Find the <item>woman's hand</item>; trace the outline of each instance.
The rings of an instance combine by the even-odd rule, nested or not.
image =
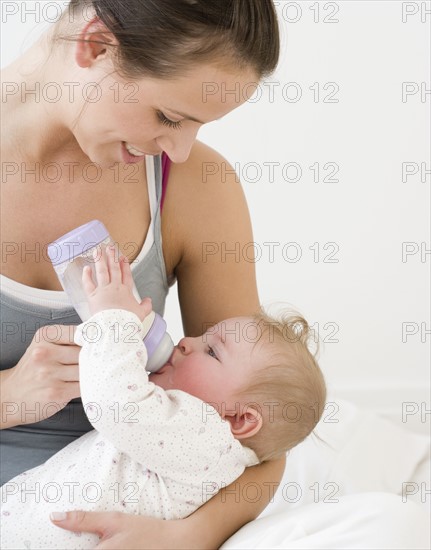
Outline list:
[[[160,550],[171,549],[183,549],[204,548],[193,534],[193,530],[188,524],[193,516],[182,520],[172,520],[168,521],[117,512],[94,512],[74,511],[70,512],[57,514],[61,517],[65,514],[65,519],[55,519],[51,516],[52,522],[57,526],[75,532],[88,532],[97,534],[100,538],[100,543],[96,546],[96,550],[129,550],[156,549]]]
[[[115,257],[116,253],[114,246],[107,246],[106,252],[94,257],[95,267],[96,282],[93,281],[91,269],[88,265],[84,268],[82,277],[83,287],[89,306],[92,315],[107,309],[123,309],[134,313],[143,321],[147,315],[151,312],[152,308],[151,300],[147,298],[139,302],[133,294],[133,288],[134,284],[130,266],[126,257],[122,256],[118,259]]]
[[[16,366],[1,373],[1,401],[2,405],[1,430],[18,425],[38,422],[53,415],[65,407],[68,402],[80,396],[78,359],[80,347],[74,344],[73,338],[75,327],[64,325],[52,325],[39,328],[26,351]]]

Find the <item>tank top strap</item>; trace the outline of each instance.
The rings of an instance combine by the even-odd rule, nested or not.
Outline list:
[[[166,192],[171,165],[171,161],[167,154],[164,151],[162,154],[162,194],[160,208],[162,210]]]

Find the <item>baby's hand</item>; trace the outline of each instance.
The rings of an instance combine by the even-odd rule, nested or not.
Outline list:
[[[91,266],[85,266],[82,277],[83,287],[89,306],[92,315],[107,309],[121,309],[130,311],[134,313],[143,321],[146,316],[151,312],[152,308],[151,300],[147,297],[139,303],[133,294],[133,280],[130,266],[126,257],[122,256],[118,259],[115,256],[115,248],[109,245],[106,249],[106,254],[95,255],[95,261],[96,283],[93,282]]]

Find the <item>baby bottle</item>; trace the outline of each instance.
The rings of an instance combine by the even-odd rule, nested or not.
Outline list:
[[[119,251],[103,223],[97,220],[93,220],[67,233],[48,246],[48,254],[62,286],[67,293],[74,307],[82,321],[86,321],[91,315],[82,285],[82,274],[84,266],[88,265],[92,268],[93,280],[95,280],[94,250],[99,256],[108,245],[114,245],[116,252],[116,259],[119,260]],[[143,321],[142,326],[148,356],[147,371],[156,372],[167,362],[174,348],[172,340],[166,330],[166,323],[160,315],[152,311]],[[140,302],[139,294],[134,284],[133,293],[136,299]]]

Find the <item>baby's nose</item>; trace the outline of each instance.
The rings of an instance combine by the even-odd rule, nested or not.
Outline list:
[[[182,353],[186,355],[192,351],[192,345],[191,338],[185,338],[181,339],[178,344],[178,347]]]

